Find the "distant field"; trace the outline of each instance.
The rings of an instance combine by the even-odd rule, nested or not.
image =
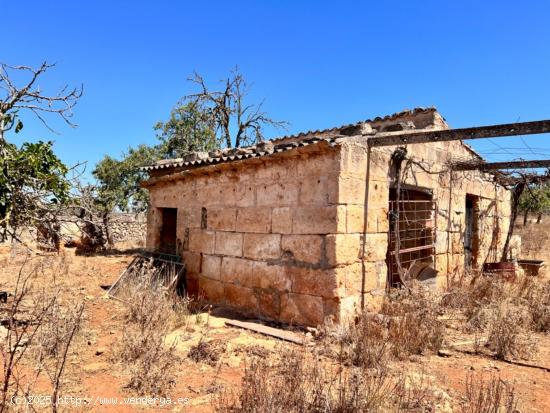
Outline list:
[[[518,221],[515,227],[515,234],[521,235],[522,241],[522,258],[539,259],[545,260],[547,264],[550,264],[550,216],[543,216],[543,217],[540,223],[536,223],[537,217],[535,216],[530,216],[526,226],[523,225],[523,217],[518,217]]]

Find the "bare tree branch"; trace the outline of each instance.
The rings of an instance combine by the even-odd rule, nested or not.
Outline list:
[[[57,114],[66,124],[74,128],[76,124],[71,121],[73,114],[72,110],[83,93],[83,86],[71,89],[66,84],[56,94],[46,94],[36,85],[37,81],[44,73],[56,65],[44,62],[37,68],[26,66],[12,66],[5,63],[0,63],[0,89],[4,91],[0,96],[0,140],[4,142],[4,133],[15,125],[15,116],[19,110],[29,110],[51,131],[55,132],[53,128],[49,125],[42,114],[47,113]],[[22,85],[17,86],[14,79],[26,78]]]
[[[213,118],[218,140],[227,147],[239,147],[259,142],[264,139],[263,130],[264,126],[272,126],[278,129],[287,129],[288,123],[284,121],[277,121],[269,117],[262,109],[263,101],[259,104],[245,104],[245,99],[249,93],[250,87],[236,67],[229,77],[222,82],[223,86],[222,90],[210,90],[201,75],[195,72],[188,80],[199,87],[199,92],[185,96],[183,100],[194,102],[206,108]],[[233,129],[235,133],[234,139],[231,133]]]

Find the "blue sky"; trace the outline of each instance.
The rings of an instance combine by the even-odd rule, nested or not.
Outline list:
[[[59,64],[41,83],[43,90],[54,90],[66,83],[73,85],[84,84],[85,93],[75,110],[76,130],[53,122],[61,134],[55,136],[28,116],[20,140],[54,139],[56,152],[69,164],[87,160],[90,168],[106,154],[117,156],[129,146],[155,142],[154,123],[167,118],[170,110],[180,97],[191,90],[186,78],[195,70],[209,80],[222,79],[236,64],[253,85],[251,101],[265,100],[264,107],[274,118],[291,122],[289,132],[330,127],[419,106],[436,106],[453,127],[459,127],[550,118],[550,1],[467,1],[453,2],[431,1],[325,2],[321,1],[205,2],[159,1],[1,1],[3,42],[0,48],[0,60],[10,64],[38,65],[43,59]],[[550,142],[545,135],[473,143],[474,147],[491,159],[541,158],[550,156]]]

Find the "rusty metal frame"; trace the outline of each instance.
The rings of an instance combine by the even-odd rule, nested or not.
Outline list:
[[[404,283],[407,274],[400,274],[398,268],[397,261],[409,271],[415,262],[431,260],[432,264],[435,262],[437,226],[437,204],[431,193],[432,199],[428,200],[413,200],[399,199],[400,205],[396,206],[397,200],[391,200],[389,214],[393,214],[397,212],[398,216],[393,218],[399,220],[399,233],[403,233],[414,232],[412,236],[405,238],[401,238],[401,234],[396,234],[394,226],[390,224],[388,252],[388,277],[390,286],[394,287]],[[399,244],[404,242],[407,243],[415,242],[421,245],[408,246],[397,251],[399,255],[398,259],[395,258],[397,252],[392,249],[399,236]],[[414,205],[415,207],[423,204],[422,209],[405,210],[399,206]],[[427,252],[427,254],[421,254],[417,257],[409,257],[407,260],[406,254],[416,253],[414,252]],[[411,229],[407,227],[407,223],[419,226]],[[429,213],[431,217],[421,216],[417,216],[417,214],[425,215]],[[420,192],[424,192],[421,188],[415,189]],[[407,187],[402,189],[407,192]],[[430,204],[430,208],[425,206]],[[429,230],[429,235],[425,230]]]

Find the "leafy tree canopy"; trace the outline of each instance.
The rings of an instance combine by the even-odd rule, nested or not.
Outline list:
[[[92,173],[99,183],[96,188],[96,199],[97,205],[102,212],[109,212],[115,209],[123,211],[132,211],[136,212],[145,210],[147,207],[147,194],[145,190],[139,186],[139,182],[145,178],[145,173],[140,170],[142,166],[150,164],[159,159],[159,153],[160,149],[158,146],[152,147],[145,145],[141,145],[135,148],[131,148],[118,160],[106,155],[96,166]]]
[[[550,185],[546,184],[543,185],[539,184],[531,184],[523,192],[519,200],[519,209],[525,212],[540,214],[550,213]]]
[[[70,184],[67,178],[68,169],[54,153],[51,142],[24,143],[19,147],[9,142],[7,138],[8,133],[20,134],[25,128],[21,116],[25,114],[34,115],[48,129],[52,130],[48,123],[49,117],[57,116],[70,126],[77,126],[71,121],[73,108],[82,94],[82,88],[71,89],[66,86],[51,94],[45,93],[38,85],[38,81],[53,65],[44,62],[37,68],[26,66],[12,66],[0,62],[0,239],[5,239],[7,235],[17,238],[20,226],[51,224],[55,219],[70,196]]]
[[[24,143],[21,147],[5,142],[2,146],[3,155],[0,168],[0,227],[2,239],[9,233],[15,237],[18,227],[44,220],[50,220],[57,210],[69,199],[70,191],[70,184],[66,177],[68,169],[55,154],[52,148],[52,143],[40,141],[36,143]]]
[[[159,122],[155,125],[154,130],[158,131],[157,136],[160,142],[158,149],[158,156],[169,158],[179,158],[191,152],[202,151],[211,151],[219,148],[219,143],[214,132],[215,128],[212,118],[208,110],[196,102],[189,102],[176,107],[171,111],[169,120],[163,122]]]

